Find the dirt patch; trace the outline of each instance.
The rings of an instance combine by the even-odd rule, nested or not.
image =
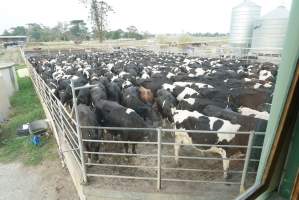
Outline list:
[[[181,159],[181,165],[177,167],[174,158],[162,157],[162,183],[161,193],[172,194],[192,195],[194,197],[204,199],[232,199],[238,196],[240,184],[210,183],[204,183],[165,181],[164,179],[194,180],[224,182],[222,170],[222,161],[216,160],[203,160]],[[91,177],[89,179],[91,185],[96,188],[129,192],[135,192],[156,193],[156,180],[148,180],[150,181],[127,179],[109,178]],[[156,178],[157,176],[156,169],[142,168],[110,167],[98,166],[92,166],[87,168],[87,172],[93,174],[98,174],[124,176],[131,176]],[[100,160],[101,164],[136,165],[148,167],[154,167],[157,165],[157,161],[156,157],[117,156],[106,155],[108,156],[101,156]],[[137,150],[137,154],[148,154],[157,155],[157,149],[155,145],[138,145]],[[191,147],[182,147],[180,154],[182,156],[189,156],[202,157],[202,155]],[[174,150],[173,145],[162,145],[162,155],[173,156],[174,154]],[[231,165],[230,170],[238,171],[242,171],[243,163],[242,161],[231,161]],[[229,182],[239,183],[241,179],[241,173],[232,173]],[[248,186],[252,185],[255,179],[255,174],[248,174],[246,184]],[[183,168],[192,169],[213,170],[213,172],[201,171],[203,172],[193,171],[189,171],[179,170]],[[164,137],[162,142],[173,142],[170,137]],[[114,151],[115,152],[121,151],[119,149]],[[166,169],[164,168],[172,168],[172,170]],[[109,150],[105,147],[105,151]]]
[[[0,164],[0,200],[15,199],[15,200],[22,199],[41,200],[39,199],[48,200],[74,200],[79,199],[77,193],[73,184],[70,176],[67,170],[62,168],[58,160],[53,161],[46,161],[41,164],[37,166],[31,167],[27,167],[20,163]]]

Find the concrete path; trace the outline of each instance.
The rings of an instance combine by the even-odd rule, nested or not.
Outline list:
[[[53,161],[47,161],[40,165],[32,167],[22,166],[24,165],[20,163],[0,164],[0,200],[22,200],[26,199],[35,200],[74,200],[78,199],[76,191],[74,187],[71,179],[66,169],[62,169],[60,164],[58,160]]]

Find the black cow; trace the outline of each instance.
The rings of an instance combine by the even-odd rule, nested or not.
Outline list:
[[[71,85],[67,85],[66,89],[62,96],[61,100],[62,104],[66,104],[71,106],[72,108],[72,90]],[[74,87],[79,87],[83,86],[89,82],[87,80],[83,78],[79,78],[79,79],[74,80]],[[76,96],[78,96],[79,92],[77,89],[75,92]]]
[[[105,100],[107,99],[107,95],[105,86],[100,82],[95,83],[97,84],[93,83],[94,86],[94,84],[97,86],[92,87],[90,90],[91,95],[91,99],[93,103],[94,104],[99,101],[103,99]]]
[[[133,110],[125,107],[121,105],[116,102],[105,100],[101,100],[96,102],[95,101],[96,112],[98,116],[98,119],[101,118],[105,126],[112,127],[127,127],[144,128],[148,127],[144,120]],[[124,141],[143,141],[147,137],[152,136],[146,131],[119,130],[108,130],[111,134],[115,136],[119,134],[121,139]],[[132,153],[136,153],[136,144],[132,144]],[[125,152],[128,153],[128,144],[124,144]]]
[[[91,109],[87,106],[83,104],[79,104],[77,108],[78,109],[79,119],[80,125],[85,126],[98,126],[95,113],[91,111]],[[98,140],[102,138],[102,130],[94,129],[87,129],[83,128],[81,129],[82,135],[82,139],[85,139]],[[96,142],[84,142],[83,145],[84,151],[95,152],[99,152],[100,147],[100,143]],[[88,158],[92,161],[90,162],[97,161],[98,159],[98,155],[96,154],[88,154]]]

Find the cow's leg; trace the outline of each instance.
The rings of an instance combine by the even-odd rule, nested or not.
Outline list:
[[[92,154],[88,153],[86,157],[84,153],[83,156],[83,158],[85,162],[90,163],[91,163],[91,158]],[[87,146],[83,145],[83,151],[88,151],[89,153],[90,150]]]
[[[129,150],[129,146],[128,143],[126,143],[124,144],[125,152],[125,153],[129,153],[128,148]]]
[[[180,133],[176,132],[175,133],[175,142],[174,147],[175,161],[176,165],[179,165],[179,155],[180,145],[182,141],[181,140]]]
[[[174,144],[174,149],[175,153],[174,151],[175,155],[175,159],[176,165],[179,165],[179,156],[180,144],[176,142],[175,146]]]
[[[136,154],[136,145],[138,144],[132,144],[132,153],[135,154]]]
[[[223,160],[223,165],[224,175],[224,179],[227,179],[228,177],[229,164],[229,160],[227,160],[227,156],[226,152],[223,148],[213,147],[210,149],[206,151],[208,151],[216,153],[220,155],[221,155],[221,156]]]
[[[99,155],[97,154],[93,154],[92,160],[96,161],[94,162],[99,162]],[[94,152],[100,152],[100,148],[99,144],[93,144],[97,146],[94,147]]]
[[[181,144],[192,144],[192,140],[186,132],[178,131],[176,132],[175,133],[175,143],[174,147],[175,159],[176,164],[179,165],[179,153]]]

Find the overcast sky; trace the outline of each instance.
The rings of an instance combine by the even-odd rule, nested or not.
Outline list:
[[[112,30],[120,28],[124,29],[131,25],[135,25],[140,31],[148,31],[152,33],[171,33],[194,32],[229,32],[230,19],[232,6],[233,7],[239,4],[244,0],[106,0],[116,11],[109,16],[109,29]],[[0,33],[9,28],[15,26],[34,22],[43,24],[47,26],[54,26],[59,21],[63,22],[75,19],[81,19],[85,20],[90,24],[87,8],[78,0],[1,0],[0,13]],[[265,14],[283,3],[289,10],[292,0],[252,0],[262,7],[262,14]]]

